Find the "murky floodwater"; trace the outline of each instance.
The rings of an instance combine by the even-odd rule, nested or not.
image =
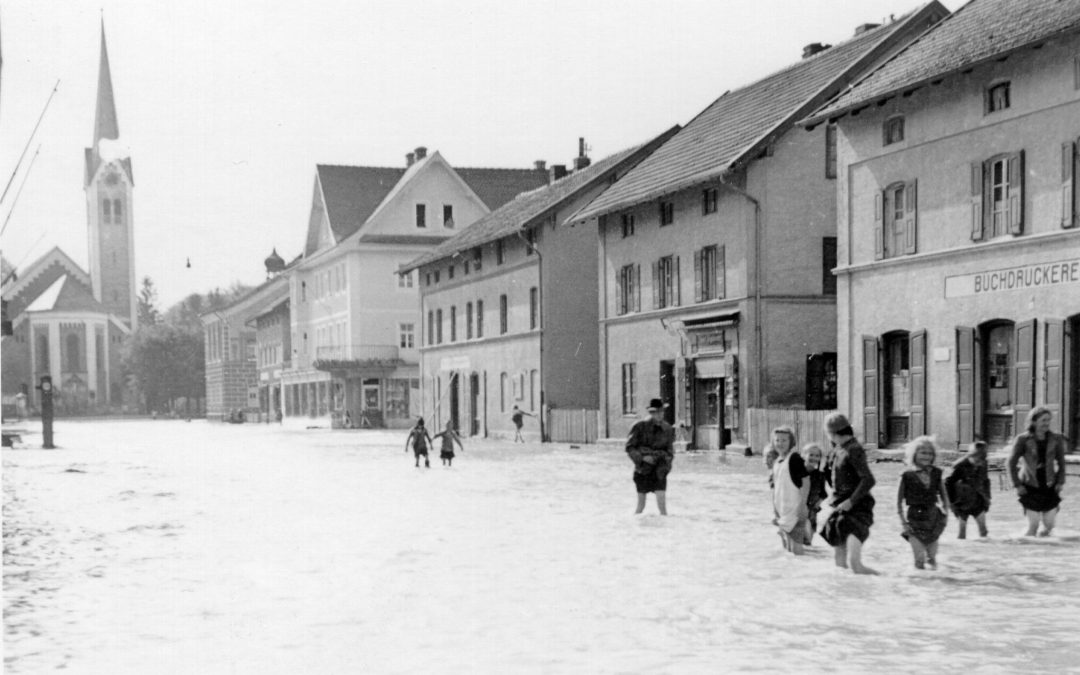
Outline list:
[[[995,475],[990,540],[956,541],[953,521],[942,540],[938,571],[916,572],[894,516],[897,464],[876,464],[876,522],[864,559],[883,574],[862,578],[837,571],[823,541],[801,560],[781,552],[760,460],[679,455],[669,485],[669,517],[634,517],[630,463],[618,452],[468,443],[453,469],[414,470],[401,433],[285,431],[276,428],[159,421],[59,424],[56,451],[4,450],[5,667],[11,673],[37,673],[62,667],[77,673],[377,673],[845,671],[1076,672],[1080,623],[1080,478],[1071,475],[1056,539],[1021,538],[1025,523],[1012,491],[1002,491]]]

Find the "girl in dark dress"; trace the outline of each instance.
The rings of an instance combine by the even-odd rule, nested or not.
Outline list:
[[[1011,480],[1018,493],[1019,500],[1029,521],[1028,536],[1035,536],[1041,519],[1043,526],[1042,536],[1048,536],[1053,529],[1061,500],[1060,493],[1064,487],[1066,472],[1064,459],[1067,443],[1065,437],[1050,431],[1052,412],[1043,405],[1032,409],[1027,417],[1027,433],[1018,434],[1007,463]]]
[[[828,415],[824,424],[825,430],[836,451],[830,455],[831,481],[834,491],[831,503],[834,509],[821,530],[821,535],[834,549],[835,562],[838,567],[849,568],[856,574],[877,574],[874,570],[863,565],[861,559],[861,547],[868,537],[873,520],[874,497],[869,493],[876,481],[868,466],[865,451],[855,438],[854,433],[846,416],[839,412]]]
[[[934,465],[937,449],[932,437],[922,436],[907,445],[905,455],[906,463],[911,467],[901,475],[897,501],[897,505],[903,537],[911,544],[916,569],[924,569],[926,564],[935,569],[939,537],[945,528],[949,503],[942,477],[942,471]],[[905,502],[907,506],[906,518],[904,510]]]
[[[805,544],[810,545],[812,541],[813,535],[817,528],[817,515],[826,496],[826,472],[821,468],[824,454],[821,446],[815,443],[805,445],[802,451],[809,474],[809,493],[807,498],[808,516],[808,526]]]
[[[463,446],[457,433],[453,427],[453,422],[448,419],[444,431],[434,436],[431,441],[441,438],[441,443],[440,458],[444,466],[452,466],[452,461],[455,456],[454,449],[454,443],[456,443],[463,453]]]
[[[946,491],[953,511],[959,522],[958,539],[966,539],[967,518],[973,517],[977,523],[981,537],[987,537],[986,517],[991,501],[991,484],[988,476],[986,443],[982,441],[974,441],[971,445],[968,453],[954,463],[951,473],[945,480]]]

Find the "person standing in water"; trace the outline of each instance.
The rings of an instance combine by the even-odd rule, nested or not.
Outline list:
[[[524,412],[515,404],[512,409],[511,419],[515,427],[515,437],[514,442],[525,442],[522,435],[523,421],[524,416],[535,417],[532,414]]]
[[[855,437],[847,417],[836,411],[827,417],[824,424],[824,429],[836,449],[830,460],[834,492],[831,505],[835,509],[824,524],[821,535],[834,548],[835,562],[838,567],[849,568],[856,574],[877,574],[874,570],[864,566],[861,559],[862,547],[869,535],[873,520],[874,497],[869,493],[876,481],[868,465],[865,451]]]
[[[821,509],[821,505],[827,495],[826,487],[827,475],[822,466],[824,454],[821,446],[816,443],[811,443],[803,446],[802,453],[808,471],[809,491],[807,496],[808,522],[805,544],[810,546],[814,534],[817,529],[817,515]]]
[[[951,473],[944,481],[951,507],[959,523],[958,539],[966,539],[967,519],[972,516],[975,520],[981,537],[986,537],[988,533],[986,522],[986,518],[991,502],[991,483],[988,476],[987,455],[987,444],[982,441],[975,441],[970,446],[968,453],[954,463]]]
[[[1043,405],[1032,409],[1027,416],[1027,431],[1017,436],[1007,463],[1009,474],[1029,523],[1027,536],[1035,536],[1041,519],[1043,526],[1042,536],[1048,536],[1053,530],[1066,477],[1065,457],[1066,445],[1065,437],[1049,430],[1052,412]]]
[[[922,436],[909,443],[905,449],[905,461],[910,468],[901,475],[897,500],[897,506],[903,537],[911,544],[916,568],[923,569],[928,565],[935,569],[939,537],[945,529],[949,504],[947,493],[942,478],[942,471],[934,465],[938,448],[930,436]],[[906,517],[904,510],[905,503],[907,507]]]
[[[454,451],[454,443],[456,443],[463,453],[463,446],[457,433],[453,428],[453,422],[448,420],[444,430],[432,438],[432,440],[442,438],[441,445],[440,458],[444,466],[452,466],[452,461],[455,456]]]
[[[796,440],[794,430],[789,426],[780,426],[773,430],[771,446],[777,451],[778,455],[773,467],[773,501],[777,527],[785,550],[797,555],[803,555],[808,506],[807,505],[810,486],[809,475],[802,457],[796,450]]]
[[[407,453],[411,445],[414,453],[416,462],[415,467],[419,467],[420,456],[424,456],[425,467],[430,468],[428,449],[433,442],[425,427],[423,418],[421,417],[410,431],[409,435],[406,442],[405,451]]]
[[[651,399],[648,409],[649,417],[636,423],[631,429],[626,445],[626,450],[635,467],[633,477],[637,494],[637,505],[635,514],[643,513],[646,501],[646,497],[649,492],[655,493],[657,505],[660,513],[666,516],[666,489],[667,477],[672,467],[674,434],[672,426],[663,420],[663,404],[660,398]]]

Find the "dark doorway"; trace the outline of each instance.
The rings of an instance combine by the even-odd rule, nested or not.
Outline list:
[[[978,346],[982,348],[979,357],[981,388],[980,399],[982,413],[981,436],[992,446],[1005,446],[1014,432],[1015,398],[1017,387],[1015,329],[1012,321],[995,321],[980,326]]]
[[[676,390],[675,379],[675,361],[660,361],[660,384],[659,389],[660,397],[665,405],[663,416],[664,420],[673,425],[675,424],[675,394]]]
[[[472,417],[470,431],[470,435],[475,436],[479,435],[480,431],[480,416],[481,412],[480,403],[480,380],[478,372],[470,374],[470,408]]]
[[[450,378],[450,405],[449,418],[453,429],[456,431],[460,429],[460,377],[458,373],[453,373]]]
[[[1074,452],[1080,449],[1080,315],[1075,315],[1066,321],[1063,350],[1066,357],[1064,370],[1066,377],[1062,388],[1064,396],[1063,404],[1064,412],[1061,431],[1070,439],[1071,448]]]

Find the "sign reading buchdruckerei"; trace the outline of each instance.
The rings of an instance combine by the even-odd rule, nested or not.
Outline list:
[[[1018,290],[1038,289],[1058,285],[1080,283],[1080,258],[1055,262],[1023,265],[971,274],[951,276],[945,278],[945,297],[949,298]]]

